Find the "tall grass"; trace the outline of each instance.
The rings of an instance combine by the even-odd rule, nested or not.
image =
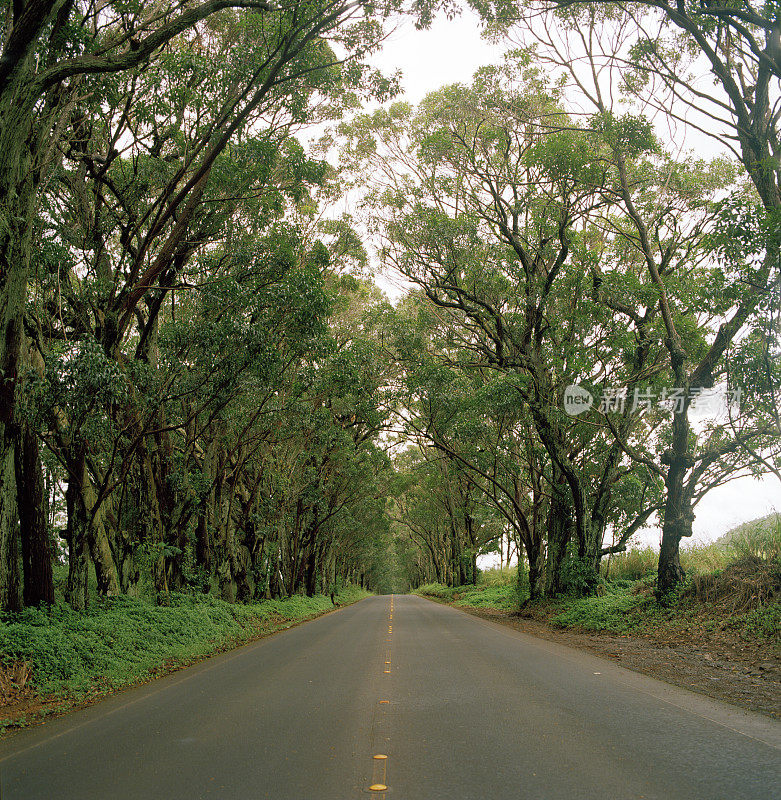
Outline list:
[[[683,544],[680,554],[681,564],[685,572],[690,575],[705,575],[725,570],[734,564],[748,558],[768,563],[781,562],[781,515],[771,515],[754,523],[740,526],[714,542]],[[603,577],[619,580],[641,580],[652,577],[656,572],[658,565],[658,553],[649,546],[642,548],[633,548],[625,552],[613,555],[609,560],[604,558],[601,567]]]
[[[494,568],[487,570],[481,570],[478,579],[478,585],[491,586],[502,586],[514,584],[517,580],[517,566],[511,566],[509,567]]]
[[[634,548],[622,553],[613,554],[609,559],[602,559],[601,570],[603,577],[622,580],[641,580],[654,574],[658,566],[658,554],[650,546],[643,548]]]

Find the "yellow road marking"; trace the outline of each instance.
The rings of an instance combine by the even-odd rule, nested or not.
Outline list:
[[[372,781],[369,787],[369,791],[376,792],[384,792],[388,789],[387,782],[387,755],[383,754],[375,754],[373,757]],[[387,644],[391,642],[392,626],[389,621],[393,619],[393,595],[391,595],[391,601],[390,606]],[[387,650],[385,663],[384,674],[390,674],[391,654],[390,646]],[[378,703],[384,705],[389,703],[389,699],[381,699]]]
[[[372,783],[369,788],[372,791],[383,791],[387,790],[387,756],[384,754],[377,754],[373,756],[373,768]]]

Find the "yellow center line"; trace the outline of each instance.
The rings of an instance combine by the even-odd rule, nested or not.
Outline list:
[[[372,778],[368,789],[377,797],[386,798],[384,793],[388,790],[387,781],[387,763],[388,755],[380,753],[372,756],[373,762]],[[384,674],[390,674],[391,656],[391,650],[388,646],[386,656]],[[393,612],[393,597],[392,595],[390,609],[389,620],[392,620]],[[382,699],[378,701],[380,705],[389,705],[390,701],[387,699]],[[388,636],[392,635],[392,625],[388,625]],[[390,638],[386,638],[386,642],[390,643]]]

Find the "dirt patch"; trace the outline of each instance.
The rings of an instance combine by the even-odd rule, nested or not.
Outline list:
[[[625,635],[557,628],[543,620],[488,608],[477,609],[458,606],[463,610],[475,616],[501,623],[524,633],[588,651],[615,661],[628,668],[664,681],[777,719],[781,717],[781,663],[771,644],[763,642],[747,642],[725,631],[688,631],[683,642],[681,636],[662,631],[657,634],[639,635]]]

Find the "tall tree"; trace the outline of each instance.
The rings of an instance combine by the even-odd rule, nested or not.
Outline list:
[[[213,0],[181,4],[152,14],[143,4],[12,3],[4,11],[4,49],[0,64],[0,190],[3,218],[0,235],[0,541],[0,606],[17,607],[19,596],[15,562],[17,518],[15,452],[24,438],[19,402],[25,391],[29,358],[23,322],[41,200],[65,153],[77,162],[81,175],[101,184],[104,194],[110,194],[125,140],[141,124],[153,158],[162,155],[174,161],[152,202],[139,219],[133,218],[124,230],[124,247],[134,254],[124,274],[127,285],[116,297],[102,333],[109,355],[125,333],[139,304],[192,249],[189,237],[199,234],[193,224],[216,163],[239,130],[264,110],[270,96],[340,62],[327,47],[327,40],[338,41],[359,72],[355,55],[367,51],[380,37],[378,18],[360,2],[296,2],[279,8],[250,0]],[[190,151],[176,151],[175,126],[199,117],[168,121],[148,93],[141,99],[135,93],[148,65],[181,63],[180,89],[199,72],[183,52],[205,41],[231,42],[239,44],[220,68],[224,90]],[[99,208],[93,225],[95,269],[102,270],[107,250],[99,231],[109,215]],[[96,120],[106,105],[117,112],[107,129]],[[42,532],[24,532],[40,541]],[[74,195],[82,194],[76,181]]]

